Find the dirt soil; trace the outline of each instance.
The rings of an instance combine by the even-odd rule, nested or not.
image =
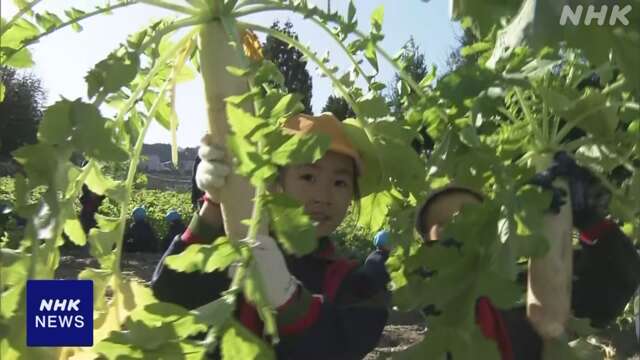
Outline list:
[[[366,356],[365,360],[386,359],[420,341],[424,338],[423,326],[419,315],[394,313],[390,318],[390,324],[386,326],[377,348]],[[123,275],[142,282],[147,283],[151,280],[155,267],[161,255],[154,254],[135,253],[137,254],[123,254],[122,269]],[[99,267],[97,261],[82,250],[64,250],[61,256],[60,265],[56,272],[56,278],[63,279],[75,279],[82,270],[88,267]],[[617,359],[640,360],[640,346],[634,343],[634,335],[632,331],[626,332],[613,332],[607,335],[613,348],[618,349]]]

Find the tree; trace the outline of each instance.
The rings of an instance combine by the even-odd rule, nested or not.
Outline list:
[[[464,56],[463,57],[462,50],[465,46],[471,45],[478,41],[477,37],[470,28],[465,28],[462,35],[457,38],[459,44],[457,48],[452,51],[449,55],[446,63],[449,71],[452,71],[465,64],[471,61],[477,61],[478,55],[476,54]]]
[[[265,58],[269,59],[278,66],[285,79],[284,83],[287,91],[291,93],[299,93],[302,97],[301,101],[305,108],[306,113],[312,113],[311,101],[312,95],[312,80],[310,75],[306,68],[307,61],[303,60],[303,55],[298,49],[291,47],[286,43],[272,36],[267,36],[263,49]],[[293,25],[289,20],[282,25],[276,20],[272,25],[271,28],[283,33],[297,40],[298,36],[293,30]]]
[[[0,104],[0,156],[9,156],[11,152],[24,144],[36,142],[37,127],[43,115],[42,109],[45,101],[45,93],[42,87],[41,80],[29,73],[18,74],[15,69],[7,67],[0,67],[0,79],[5,88],[5,95],[3,100]]]
[[[346,101],[342,97],[338,96],[330,95],[327,100],[327,101],[322,110],[322,112],[332,112],[341,122],[347,118],[354,117],[355,113],[354,112]]]
[[[402,49],[402,54],[400,57],[400,63],[404,65],[405,72],[411,76],[413,80],[419,82],[428,74],[428,68],[425,62],[425,57],[420,48],[415,42],[414,38],[411,37],[405,44]],[[396,74],[390,87],[390,91],[387,95],[388,100],[392,114],[397,119],[403,119],[404,117],[402,109],[402,96],[397,85],[400,83],[400,77]]]
[[[425,61],[425,57],[420,48],[415,42],[414,38],[411,36],[402,49],[403,50],[399,60],[403,67],[406,73],[410,75],[415,82],[420,82],[428,73],[429,69]],[[408,100],[401,92],[399,86],[401,79],[396,73],[390,87],[390,92],[386,93],[392,117],[401,121],[405,118],[403,108],[407,105],[402,103]],[[418,135],[412,145],[416,151],[422,152],[426,150],[431,150],[434,144],[432,139],[428,134],[423,125],[417,129]]]

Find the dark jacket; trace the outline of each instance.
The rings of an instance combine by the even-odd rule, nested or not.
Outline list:
[[[280,340],[275,349],[279,359],[361,359],[377,345],[388,317],[389,293],[386,287],[388,276],[384,267],[387,254],[377,251],[371,254],[363,264],[336,256],[332,242],[325,238],[320,240],[316,251],[303,257],[285,256],[289,270],[303,285],[287,304],[279,309],[276,315]],[[196,215],[184,234],[175,238],[156,268],[152,282],[152,288],[158,300],[179,304],[191,310],[219,298],[221,292],[228,289],[230,282],[225,272],[218,271],[210,273],[180,273],[164,266],[164,257],[180,253],[193,243],[207,243],[206,239],[215,239],[223,233],[209,227]],[[237,303],[236,316],[247,328],[262,337],[262,324],[254,308],[242,300]]]
[[[186,229],[185,224],[180,220],[176,221],[170,223],[167,233],[162,241],[161,249],[164,251],[169,247],[175,238],[183,233]]]
[[[157,252],[158,243],[158,239],[152,227],[148,222],[143,220],[141,221],[133,222],[127,230],[124,236],[123,250],[126,252]]]
[[[593,327],[604,327],[621,313],[640,283],[640,259],[630,239],[612,221],[604,220],[581,233],[581,247],[574,252],[574,280],[572,286],[572,313],[579,318],[589,318]],[[487,299],[480,299],[476,312],[476,319],[484,334],[496,341],[501,352],[503,360],[515,359],[536,360],[541,359],[542,341],[526,318],[525,308],[519,308],[508,310],[496,310]]]
[[[91,191],[86,185],[82,185],[82,194],[79,199],[81,205],[80,216],[79,216],[81,224],[85,233],[89,233],[90,229],[96,226],[95,214],[99,208],[103,201],[105,197],[104,195],[99,195]]]

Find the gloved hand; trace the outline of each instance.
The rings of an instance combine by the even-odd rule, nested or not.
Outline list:
[[[609,204],[612,195],[591,172],[587,169],[578,165],[566,152],[559,152],[554,155],[554,159],[551,165],[545,172],[538,174],[534,178],[534,183],[540,184],[551,187],[551,184],[556,177],[564,177],[568,182],[571,199],[573,220],[574,226],[580,230],[585,229],[601,220],[606,216]]]
[[[226,182],[226,176],[230,173],[231,167],[225,162],[225,149],[218,145],[212,144],[209,134],[201,139],[201,144],[198,150],[198,154],[201,159],[201,161],[197,168],[195,180],[198,188],[208,193],[211,198],[215,198],[218,191]]]
[[[258,235],[255,242],[251,249],[258,272],[262,277],[266,298],[275,309],[286,303],[294,294],[300,283],[290,273],[288,269],[283,255],[273,238],[265,235]]]

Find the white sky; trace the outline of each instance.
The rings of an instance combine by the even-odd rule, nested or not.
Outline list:
[[[72,99],[80,97],[86,98],[85,74],[129,35],[147,25],[152,20],[173,14],[147,5],[140,4],[114,11],[113,15],[94,17],[81,24],[85,30],[78,33],[69,28],[52,34],[31,47],[36,65],[30,70],[41,78],[48,95],[47,102],[52,104],[62,96]],[[449,20],[448,0],[432,0],[428,2],[417,0],[355,0],[359,29],[369,31],[369,15],[380,4],[384,5],[383,31],[386,36],[381,45],[391,54],[395,54],[412,35],[426,56],[428,63],[436,64],[441,71],[445,69],[447,56],[457,45],[456,35],[461,33],[459,26]],[[198,77],[191,82],[180,84],[177,90],[176,109],[180,122],[177,138],[179,147],[196,146],[205,128],[206,116],[202,79]],[[288,19],[292,21],[301,41],[312,46],[318,53],[330,52],[332,62],[344,70],[350,66],[340,50],[324,32],[313,24],[299,17],[280,12],[270,12],[249,17],[245,20],[269,26],[277,19],[283,22]],[[320,112],[332,90],[329,80],[318,76],[314,65],[307,65],[313,77],[313,88],[312,103],[314,112]],[[37,11],[48,10],[60,14],[67,8],[91,9],[96,5],[107,1],[85,0],[45,0],[36,7]],[[170,133],[155,123],[150,127],[145,143],[170,142]],[[0,0],[0,13],[5,20],[17,12],[12,0]],[[387,83],[393,78],[393,72],[383,59],[379,58],[381,66],[378,80]],[[346,12],[348,0],[332,0],[331,9]],[[316,5],[326,7],[327,0],[315,0]]]

